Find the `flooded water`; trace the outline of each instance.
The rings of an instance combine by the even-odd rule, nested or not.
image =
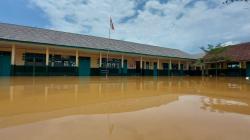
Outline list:
[[[158,78],[148,77],[110,77],[106,79],[103,77],[41,77],[18,77],[6,78],[0,77],[0,139],[5,140],[107,140],[198,140],[250,140],[250,81],[247,81],[242,78],[213,78],[191,77],[162,77]]]

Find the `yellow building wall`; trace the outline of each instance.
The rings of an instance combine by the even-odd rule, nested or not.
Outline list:
[[[146,62],[149,62],[149,69],[152,70],[154,69],[154,63],[157,63],[158,60],[157,59],[149,58],[145,58],[144,63],[145,61],[144,67],[146,70]]]
[[[46,46],[37,46],[33,47],[29,46],[20,46],[16,45],[15,64],[18,65],[24,65],[23,54],[26,52],[30,53],[34,53],[45,54],[46,52]],[[99,52],[87,51],[85,51],[79,50],[79,57],[90,57],[91,61],[91,68],[99,68],[99,59],[100,55]],[[49,54],[55,55],[70,56],[75,56],[76,54],[76,50],[72,49],[62,48],[56,48],[49,47]],[[128,69],[136,69],[136,61],[140,61],[141,60],[140,56],[132,55],[124,55],[124,60],[127,60],[128,64],[127,63]],[[143,55],[142,60],[144,63],[144,69],[146,69],[146,62],[149,62],[149,69],[153,71],[154,66],[154,62],[158,64],[158,58],[144,56]],[[167,58],[160,58],[159,61],[160,62],[158,67],[160,71],[161,70],[163,69],[163,63],[168,63],[169,65],[169,59]],[[122,58],[122,54],[114,54],[110,53],[109,58],[123,59]],[[10,51],[11,53],[11,46],[5,47],[4,48],[0,46],[0,51]],[[190,66],[192,62],[188,60],[183,60],[180,62],[184,65],[184,69],[186,69],[186,65],[188,61]],[[171,59],[172,64],[178,64],[179,60],[177,59]],[[106,54],[104,51],[102,54],[102,58],[106,58]]]
[[[23,57],[23,54],[26,53],[31,53],[44,54],[46,53],[45,48],[40,48],[40,49],[28,47],[22,47],[16,46],[15,62],[15,65],[24,65],[25,61],[24,63]]]
[[[16,46],[15,61],[15,65],[24,65],[23,54],[26,53],[34,53],[45,54],[45,51],[44,50],[40,50],[32,48],[22,48],[24,47],[20,48],[17,46]]]
[[[169,65],[170,60],[168,59],[162,59],[164,60],[160,60],[160,70],[163,70],[163,63],[168,63]]]
[[[11,48],[6,46],[6,47],[4,46],[0,46],[0,51],[2,51],[11,52]]]
[[[98,63],[99,64],[98,60],[99,62],[99,57],[97,56],[93,56],[92,54],[91,59],[91,68],[99,68],[99,67]]]
[[[241,63],[241,67],[242,69],[246,69],[246,62],[244,61],[242,62]]]
[[[136,67],[136,61],[138,61],[134,58],[129,57],[125,57],[126,60],[127,58],[128,68],[129,69],[135,69]]]
[[[17,47],[16,51],[15,60],[15,65],[24,65],[23,54],[25,51],[24,49],[18,49]]]

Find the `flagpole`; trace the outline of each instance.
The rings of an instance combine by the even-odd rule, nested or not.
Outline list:
[[[111,28],[110,26],[109,29],[109,40],[110,40]]]
[[[108,76],[108,61],[109,55],[108,57],[109,53],[109,49],[107,49],[106,63],[106,79]],[[109,33],[109,43],[107,44],[110,44],[110,39],[111,29],[110,25],[111,27],[111,22],[110,20]],[[111,21],[111,16],[110,19]]]

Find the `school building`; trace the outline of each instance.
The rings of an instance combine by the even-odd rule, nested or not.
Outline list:
[[[205,64],[205,70],[207,75],[220,76],[237,76],[250,77],[250,42],[248,43],[244,43],[218,48],[216,48],[212,51],[205,55],[203,59]]]
[[[196,59],[191,55],[180,50],[161,47],[117,40],[91,36],[70,33],[38,28],[2,23],[0,23],[0,76],[49,76],[47,75],[55,76],[65,75],[78,76],[86,76],[115,75],[132,75],[159,76],[182,75],[201,75],[200,69],[194,66]]]

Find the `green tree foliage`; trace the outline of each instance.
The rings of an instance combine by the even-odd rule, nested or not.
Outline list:
[[[215,46],[210,44],[209,43],[207,47],[202,46],[202,47],[199,48],[204,51],[206,54],[211,52],[214,51],[218,50],[218,49],[223,47],[221,43],[220,43],[216,45]]]
[[[227,50],[228,47],[225,47],[220,43],[216,45],[215,46],[210,44],[209,43],[207,47],[201,47],[201,48],[206,54],[205,58],[207,62],[208,61],[213,62],[226,61],[230,61],[231,59],[232,58],[223,55],[223,52]]]

